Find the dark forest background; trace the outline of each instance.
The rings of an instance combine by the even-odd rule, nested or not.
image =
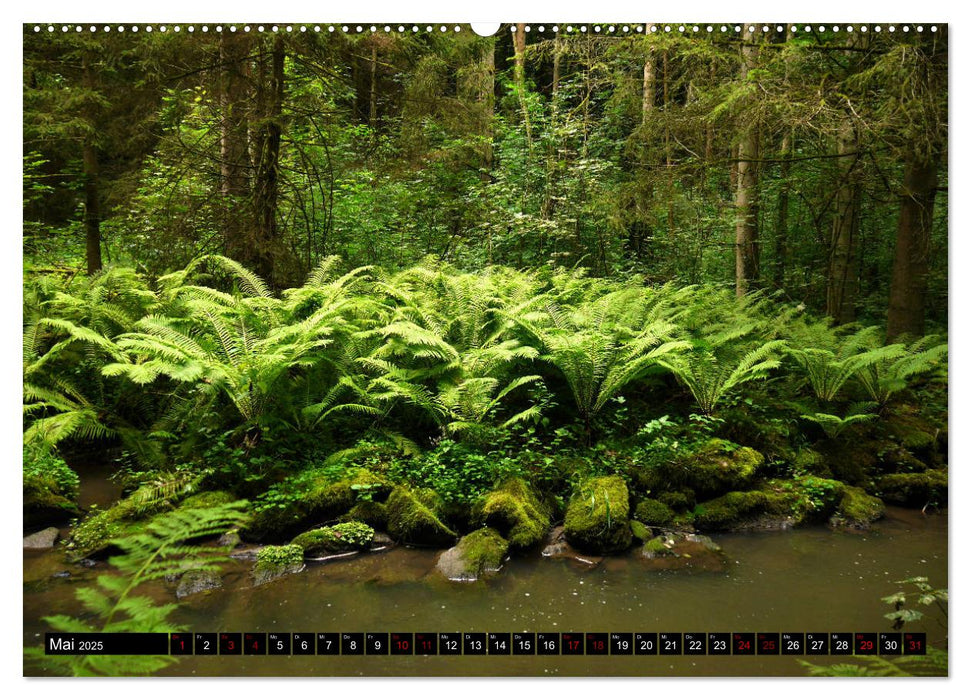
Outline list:
[[[921,334],[947,322],[947,27],[920,32],[804,31],[804,27],[743,25],[743,32],[643,32],[635,25],[601,25],[586,31],[505,25],[494,37],[482,38],[469,31],[355,29],[245,32],[243,26],[161,32],[40,32],[24,27],[24,251],[26,273],[92,273],[109,264],[132,266],[153,278],[211,252],[237,259],[278,289],[300,284],[326,256],[339,255],[349,264],[401,269],[431,255],[468,271],[487,266],[586,268],[593,277],[642,276],[647,282],[734,283],[739,294],[758,289],[778,293],[836,321],[888,322],[888,335]]]

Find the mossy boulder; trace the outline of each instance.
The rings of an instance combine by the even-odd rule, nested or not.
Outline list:
[[[695,507],[696,501],[696,495],[694,491],[687,488],[660,493],[656,499],[673,511],[678,512],[689,510]]]
[[[763,455],[750,447],[737,447],[726,441],[718,439],[712,439],[687,459],[686,485],[701,495],[712,495],[741,490],[753,483],[758,470],[765,462]]]
[[[631,532],[635,540],[642,542],[646,542],[654,537],[653,531],[645,524],[636,520],[631,520],[630,523]]]
[[[666,570],[723,571],[727,569],[728,562],[720,546],[706,536],[693,533],[681,533],[668,531],[646,541],[639,551],[639,559],[653,570]]]
[[[383,502],[391,492],[392,486],[386,479],[367,470],[361,468],[335,482],[319,485],[309,491],[305,500],[309,515],[320,521],[333,519],[349,511],[358,501],[361,494],[367,494],[371,501]]]
[[[210,508],[228,504],[238,500],[233,494],[225,491],[208,491],[192,495],[184,499],[179,505],[179,509]]]
[[[695,510],[694,525],[703,530],[715,530],[785,529],[814,522],[822,522],[835,512],[844,494],[845,486],[841,482],[813,476],[806,476],[793,480],[771,480],[764,483],[761,489],[743,492],[732,492],[700,504]]]
[[[948,480],[946,470],[928,470],[922,473],[910,474],[890,474],[879,478],[875,484],[876,492],[886,502],[913,507],[923,507],[928,504],[944,507],[947,503],[948,495]]]
[[[457,536],[439,517],[442,507],[442,499],[431,489],[417,489],[413,490],[400,485],[392,491],[386,503],[389,534],[397,540],[407,544],[438,547],[452,545]]]
[[[369,548],[374,536],[374,529],[362,522],[350,521],[316,529],[303,533],[294,538],[291,544],[300,546],[305,555],[312,556],[323,554],[365,550]]]
[[[252,573],[255,586],[259,586],[287,575],[301,571],[304,567],[304,551],[299,545],[289,544],[280,546],[269,545],[263,548],[258,552],[255,565]]]
[[[879,498],[867,494],[862,488],[847,486],[844,490],[842,499],[836,512],[830,520],[830,524],[835,527],[854,529],[868,529],[871,524],[885,515],[885,505]]]
[[[77,503],[80,482],[78,476],[56,452],[32,449],[24,445],[22,453],[23,523],[25,528],[34,528],[46,525],[61,524],[82,515]]]
[[[82,515],[74,496],[64,493],[55,479],[45,475],[37,474],[29,474],[25,471],[23,482],[23,523],[25,527],[30,528],[46,525],[62,523]]]
[[[876,469],[880,459],[880,455],[887,447],[887,443],[876,440],[854,437],[847,433],[838,440],[827,439],[816,445],[828,468],[828,475],[837,480],[852,485],[862,485]]]
[[[768,501],[766,494],[760,491],[749,492],[730,492],[719,497],[698,505],[695,512],[694,523],[699,529],[717,531],[734,529],[766,512]]]
[[[457,545],[447,550],[440,555],[436,565],[437,570],[450,580],[459,581],[474,581],[485,575],[498,572],[511,544],[493,528],[483,527],[461,538]]]
[[[373,501],[359,501],[344,515],[339,520],[346,522],[355,521],[364,523],[377,530],[385,530],[387,526],[387,522],[388,518],[386,504]]]
[[[131,533],[138,526],[134,508],[127,498],[104,510],[93,509],[86,518],[75,524],[70,533],[65,546],[70,558],[74,560],[104,556],[112,550],[111,541]]]
[[[637,505],[634,512],[634,518],[638,521],[650,526],[660,526],[669,524],[674,518],[675,514],[673,510],[666,504],[658,500],[648,498],[640,501]]]
[[[627,485],[621,477],[615,475],[589,479],[580,486],[574,494],[568,506],[564,526],[564,533],[569,543],[581,551],[598,554],[614,553],[624,551],[631,545],[632,535],[629,523],[629,495]]]
[[[511,546],[518,549],[525,549],[541,542],[549,529],[551,517],[550,509],[539,501],[537,496],[521,478],[512,478],[507,480],[497,489],[487,494],[482,501],[480,508],[482,522],[487,526],[493,528],[506,538]]]
[[[274,494],[274,498],[263,497],[257,501],[255,509],[241,533],[245,540],[260,542],[280,542],[285,541],[314,525],[335,520],[346,514],[358,504],[369,501],[380,503],[386,499],[392,488],[387,480],[364,469],[358,469],[336,480],[328,474],[312,472],[296,475],[268,492]]]

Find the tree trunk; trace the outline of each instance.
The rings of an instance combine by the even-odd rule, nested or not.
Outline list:
[[[98,131],[96,115],[93,107],[85,109],[85,117],[89,127],[89,133],[84,136],[82,151],[85,204],[84,222],[86,245],[86,261],[88,274],[94,274],[102,269],[100,218],[99,164],[93,134]],[[83,55],[82,60],[83,83],[86,90],[95,91],[95,80],[87,56]],[[93,98],[89,98],[91,105],[95,104]]]
[[[644,62],[643,72],[642,93],[642,124],[647,124],[655,105],[655,69],[653,52],[648,52]]]
[[[929,244],[938,179],[938,168],[939,154],[935,153],[929,161],[911,156],[905,164],[903,184],[891,281],[887,327],[887,340],[891,341],[904,334],[919,336],[924,334],[924,310],[927,280]]]
[[[757,183],[758,137],[756,123],[747,123],[738,144],[737,186],[735,203],[736,211],[735,251],[736,293],[742,297],[759,278],[758,226],[757,211],[758,194]],[[743,82],[747,79],[748,72],[756,67],[757,51],[754,34],[746,25],[742,38],[742,59],[740,77]]]
[[[83,147],[83,164],[85,203],[84,223],[86,238],[86,255],[87,271],[89,275],[96,273],[102,269],[100,219],[99,167],[96,149],[87,137]]]
[[[253,196],[256,231],[255,240],[255,265],[257,273],[269,283],[274,283],[274,261],[277,245],[277,208],[279,184],[279,160],[282,131],[282,108],[284,93],[284,75],[285,55],[283,37],[279,35],[274,37],[269,59],[271,64],[262,102],[265,110],[260,130],[259,158],[256,167]],[[265,55],[261,60],[267,60]]]
[[[858,158],[855,154],[859,147],[855,128],[847,115],[841,128],[838,142],[840,186],[836,196],[836,212],[833,220],[827,281],[827,298],[826,313],[838,324],[846,324],[855,320],[855,305],[859,284],[859,270],[858,239],[861,186],[859,174],[855,166]]]
[[[780,187],[777,204],[777,212],[775,238],[775,266],[773,272],[773,281],[776,288],[781,290],[784,286],[789,253],[788,226],[790,184],[789,180],[791,168],[790,158],[793,151],[793,139],[791,133],[785,133],[781,148]]]
[[[220,191],[225,199],[224,206],[225,215],[222,225],[224,251],[230,257],[247,263],[251,247],[246,240],[245,227],[246,214],[241,209],[248,193],[248,172],[250,164],[249,144],[247,63],[249,55],[248,38],[242,35],[231,35],[224,32],[220,37],[220,61],[222,68],[220,87],[221,118],[220,123]]]
[[[528,150],[531,154],[532,148],[531,127],[529,117],[528,107],[526,99],[525,60],[525,53],[526,39],[524,23],[517,23],[516,30],[513,35],[514,43],[514,80],[522,112]]]
[[[369,111],[369,119],[368,124],[372,130],[377,129],[377,57],[377,41],[372,41],[370,67]]]

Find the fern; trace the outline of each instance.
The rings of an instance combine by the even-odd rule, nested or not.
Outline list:
[[[136,592],[143,585],[152,581],[180,576],[188,570],[215,571],[226,558],[224,548],[187,543],[193,540],[218,535],[239,524],[247,502],[241,501],[216,507],[175,510],[155,517],[143,529],[113,541],[124,553],[108,560],[117,573],[99,575],[97,588],[83,587],[75,594],[86,612],[85,618],[55,615],[43,618],[52,630],[67,632],[161,632],[178,631],[182,628],[168,619],[177,608],[177,603],[159,604],[149,595]],[[24,650],[27,658],[66,675],[87,676],[147,675],[159,671],[177,660],[169,656],[45,656],[43,647]]]

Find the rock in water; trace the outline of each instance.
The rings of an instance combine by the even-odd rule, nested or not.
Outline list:
[[[578,488],[570,501],[565,518],[564,531],[568,542],[581,551],[596,554],[608,554],[622,552],[631,546],[632,534],[629,522],[629,492],[626,484],[620,476],[614,475],[589,479]]]
[[[219,588],[223,585],[222,579],[218,572],[193,570],[185,573],[180,580],[176,592],[177,599],[180,599],[198,593]]]
[[[257,555],[257,560],[253,570],[254,585],[259,586],[287,575],[301,571],[304,567],[304,551],[299,545],[290,544],[281,546],[267,546],[261,549]]]
[[[49,527],[45,529],[27,536],[23,538],[23,549],[48,549],[53,548],[59,536],[59,530],[54,527]]]
[[[462,537],[458,544],[442,553],[436,565],[437,570],[450,580],[472,582],[484,575],[498,573],[509,547],[509,542],[502,538],[496,530],[486,527]]]

